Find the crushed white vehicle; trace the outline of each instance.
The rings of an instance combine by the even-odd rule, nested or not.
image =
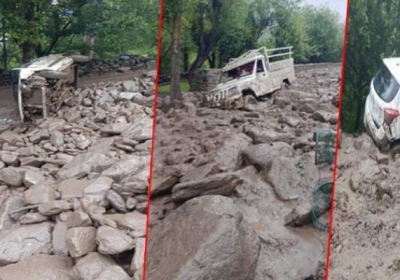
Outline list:
[[[79,63],[89,62],[90,58],[86,56],[78,55],[65,56],[60,54],[56,54],[38,58],[12,70],[11,76],[13,93],[14,99],[17,103],[21,122],[24,122],[25,118],[26,110],[32,109],[41,111],[44,119],[48,117],[48,110],[53,92],[65,85],[72,86],[76,88],[78,79],[78,69]]]
[[[383,60],[383,64],[378,72],[371,82],[369,95],[367,96],[364,113],[364,125],[368,134],[371,136],[377,146],[382,150],[388,150],[393,142],[400,139],[400,93],[400,58],[387,58]]]
[[[221,71],[219,83],[205,98],[204,102],[206,106],[212,107],[231,108],[241,108],[248,104],[254,103],[260,98],[266,95],[281,89],[284,83],[290,85],[295,79],[294,61],[292,57],[292,47],[269,49],[263,47],[258,49],[248,51],[238,58],[232,59],[229,62]]]

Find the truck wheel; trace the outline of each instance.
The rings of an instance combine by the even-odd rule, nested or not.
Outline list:
[[[72,55],[68,56],[68,57],[72,58],[75,63],[80,63],[89,62],[91,60],[90,57],[82,55]]]
[[[244,98],[244,104],[245,106],[249,105],[253,105],[257,104],[257,99],[252,95],[245,95]]]

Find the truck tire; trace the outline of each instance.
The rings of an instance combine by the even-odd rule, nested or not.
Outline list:
[[[44,70],[36,73],[35,74],[44,78],[49,79],[56,79],[54,80],[65,79],[69,77],[68,73],[60,71],[48,70]]]
[[[247,94],[249,95],[245,95],[244,98],[244,104],[246,105],[257,104],[257,100],[253,95]]]
[[[69,55],[68,57],[72,58],[75,63],[82,63],[89,62],[91,60],[90,57],[82,55]]]

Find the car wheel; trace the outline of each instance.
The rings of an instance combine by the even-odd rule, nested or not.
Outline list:
[[[36,73],[35,74],[44,78],[49,79],[54,79],[56,80],[69,78],[67,77],[69,76],[67,72],[58,71],[50,70],[43,70]]]
[[[245,106],[249,105],[253,105],[257,104],[257,99],[252,95],[245,95],[244,98],[244,104]]]

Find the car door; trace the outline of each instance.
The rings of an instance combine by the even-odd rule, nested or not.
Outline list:
[[[268,93],[271,92],[272,88],[272,82],[269,76],[269,71],[268,73],[265,63],[266,62],[262,59],[258,59],[256,62],[255,66],[256,76],[257,84],[258,82],[259,91],[258,95],[263,95]]]

